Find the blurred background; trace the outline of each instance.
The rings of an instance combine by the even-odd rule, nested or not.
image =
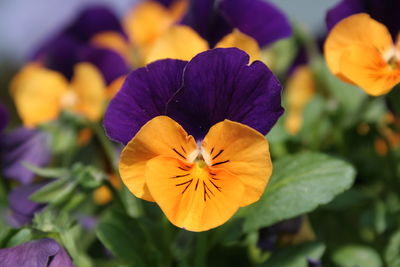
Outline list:
[[[74,18],[78,11],[88,5],[102,3],[108,5],[120,15],[124,14],[128,8],[137,2],[136,0],[33,0],[0,0],[0,15],[1,19],[0,28],[0,61],[6,60],[18,64],[22,64],[25,58],[31,53],[30,49],[35,46],[45,38],[58,30],[61,26]],[[326,0],[322,1],[312,0],[271,0],[285,12],[293,22],[300,22],[305,27],[314,33],[319,33],[325,31],[324,15],[327,9],[335,4],[339,0]]]

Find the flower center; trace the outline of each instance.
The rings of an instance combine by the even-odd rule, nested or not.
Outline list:
[[[397,69],[399,66],[399,61],[400,55],[398,51],[397,51],[395,47],[394,47],[384,52],[383,57],[385,61],[392,69]]]
[[[78,102],[78,98],[77,94],[73,91],[71,90],[67,90],[64,94],[61,99],[61,106],[64,108],[70,108],[74,107],[77,103]]]

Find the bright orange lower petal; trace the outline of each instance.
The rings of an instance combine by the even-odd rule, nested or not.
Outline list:
[[[114,97],[121,88],[126,78],[126,75],[124,75],[119,77],[110,83],[106,90],[106,98],[110,100]]]
[[[340,61],[345,50],[352,45],[364,45],[375,49],[382,54],[393,48],[393,41],[389,32],[384,25],[371,18],[368,14],[360,13],[348,17],[344,19],[337,24],[335,26],[329,34],[324,47],[324,53],[329,69],[335,74],[340,73]]]
[[[64,76],[58,72],[43,68],[36,64],[32,63],[27,65],[15,76],[13,78],[10,85],[11,94],[14,99],[17,110],[25,126],[30,127],[34,127],[40,124],[57,118],[61,110],[61,97],[67,90],[68,86],[68,82]]]
[[[189,153],[197,148],[193,137],[188,135],[184,129],[177,123],[168,117],[164,116],[159,116],[151,120],[144,125],[136,135],[125,147],[121,155],[119,167],[121,178],[130,191],[136,196],[149,201],[154,201],[146,185],[145,178],[146,165],[149,160],[160,155],[175,157],[179,157],[185,162]]]
[[[269,147],[268,142],[262,134],[247,126],[233,121],[226,120],[213,126],[208,133],[202,143],[203,149],[209,153],[211,157],[205,161],[211,161],[210,165],[213,172],[218,169],[222,169],[237,177],[245,187],[245,191],[240,202],[240,206],[246,206],[258,200],[263,193],[271,175],[272,171],[272,164],[269,152]]]
[[[371,95],[376,96],[384,94],[390,91],[394,86],[400,82],[400,69],[393,68],[385,62],[380,53],[375,49],[370,47],[358,45],[352,45],[346,49],[341,58],[340,73]]]
[[[218,226],[226,222],[238,209],[244,192],[244,188],[242,182],[238,178],[227,172],[219,170],[212,176],[209,172],[207,167],[203,168],[195,163],[191,169],[186,171],[182,170],[185,164],[178,159],[161,156],[148,161],[146,172],[146,180],[152,196],[168,218],[173,224],[181,228],[192,231],[204,231]]]
[[[209,48],[208,43],[193,30],[187,26],[178,25],[172,27],[157,39],[157,40],[149,51],[145,61],[148,63],[161,59],[170,58],[175,59],[188,60],[192,59],[195,55],[208,49]]]
[[[250,55],[250,62],[261,59],[261,53],[260,48],[256,40],[253,38],[243,33],[236,29],[233,32],[227,35],[219,42],[216,45],[217,48],[224,48],[235,47],[240,49],[244,51],[248,54]]]
[[[105,102],[105,83],[103,78],[101,74],[95,66],[89,63],[80,63],[75,66],[74,71],[74,76],[72,77],[71,84],[72,91],[76,94],[76,103],[72,103],[71,109],[85,116],[89,119],[95,121],[100,119],[103,113],[104,106]]]

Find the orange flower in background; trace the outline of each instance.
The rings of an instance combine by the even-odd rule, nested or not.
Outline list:
[[[85,116],[87,119],[95,121],[100,119],[103,113],[105,97],[105,84],[101,74],[92,64],[86,63],[80,63],[75,66],[75,71],[71,81],[68,81],[61,73],[41,67],[38,63],[29,63],[12,79],[10,86],[10,90],[18,112],[25,127],[34,127],[57,118],[62,110],[69,110]]]
[[[297,134],[301,128],[303,123],[303,112],[305,107],[309,102],[314,95],[316,91],[315,85],[312,72],[308,66],[304,65],[304,66],[297,67],[292,76],[287,83],[287,87],[284,92],[286,96],[287,106],[287,115],[285,119],[285,127],[288,132],[293,135]]]
[[[400,54],[400,43],[394,44],[388,29],[382,24],[371,18],[368,14],[360,13],[346,18],[337,23],[330,33],[325,43],[324,50],[325,57],[329,68],[335,75],[345,81],[360,87],[366,92],[371,95],[376,96],[388,93],[394,86],[400,82],[400,68],[399,64]]]
[[[227,120],[216,124],[209,131],[202,142],[198,144],[180,125],[170,118],[165,116],[159,116],[146,123],[124,149],[121,155],[120,166],[120,173],[124,182],[133,194],[138,197],[150,201],[155,201],[160,207],[171,222],[177,226],[192,231],[204,231],[219,226],[228,220],[239,208],[250,204],[258,200],[262,194],[269,180],[272,170],[272,165],[269,154],[268,142],[262,134],[245,125]]]

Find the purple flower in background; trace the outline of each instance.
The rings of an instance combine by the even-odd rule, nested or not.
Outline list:
[[[320,260],[312,259],[313,258],[309,258],[307,259],[308,267],[321,267],[322,265]]]
[[[62,246],[52,239],[46,238],[42,239],[35,240],[13,247],[0,249],[0,259],[1,267],[72,267],[74,266],[68,254]]]
[[[8,114],[4,106],[0,103],[0,133],[4,130],[8,122]]]
[[[33,202],[35,201],[30,200],[30,196],[35,192],[47,184],[47,182],[44,182],[36,184],[22,185],[13,189],[8,197],[9,206],[11,210],[11,215],[9,219],[10,224],[15,227],[21,227],[21,226],[31,222],[35,213],[41,210],[45,206],[44,204]]]
[[[207,40],[212,47],[223,37],[235,28],[248,35],[254,38],[260,46],[266,46],[280,39],[291,36],[292,32],[291,26],[283,13],[272,4],[262,0],[224,0],[220,1],[212,0],[196,0],[191,2],[188,13],[183,19],[182,23],[191,27],[197,31],[203,38]]]
[[[400,9],[400,1],[392,0],[342,0],[327,12],[326,18],[326,22],[329,30],[331,30],[336,23],[345,18],[354,14],[361,13],[368,13],[374,19],[379,21],[387,26],[394,40],[397,40],[397,35],[400,30],[400,17],[398,16],[398,12]]]
[[[177,60],[161,60],[150,64],[146,67],[138,69],[130,74],[119,92],[111,101],[105,114],[104,125],[107,134],[112,140],[127,144],[145,123],[157,116],[166,115],[182,125],[185,130],[199,140],[203,138],[212,125],[227,119],[250,126],[265,135],[272,127],[283,112],[281,105],[281,85],[277,79],[264,63],[256,61],[249,65],[249,56],[241,50],[233,48],[214,49],[198,54],[189,62]]]
[[[3,135],[0,141],[0,159],[3,175],[7,178],[16,180],[23,184],[27,184],[31,183],[35,175],[21,163],[26,162],[36,166],[45,166],[50,160],[51,156],[48,144],[49,140],[49,136],[47,133],[34,129],[30,129],[21,127],[9,133]]]
[[[264,228],[260,230],[259,237],[257,245],[261,250],[266,251],[274,251],[277,247],[278,240],[281,235],[290,234],[295,234],[299,232],[302,222],[302,217],[297,217],[292,219],[291,219],[280,222],[269,227]]]
[[[128,66],[123,57],[116,52],[111,50],[98,47],[94,45],[90,44],[90,39],[98,33],[109,31],[117,32],[125,36],[121,25],[117,17],[105,6],[96,6],[84,9],[73,22],[59,33],[50,39],[43,43],[35,53],[33,59],[38,60],[43,63],[45,67],[61,72],[68,78],[72,77],[74,65],[83,61],[92,63],[101,71],[107,83],[111,83],[112,81],[128,72]]]

